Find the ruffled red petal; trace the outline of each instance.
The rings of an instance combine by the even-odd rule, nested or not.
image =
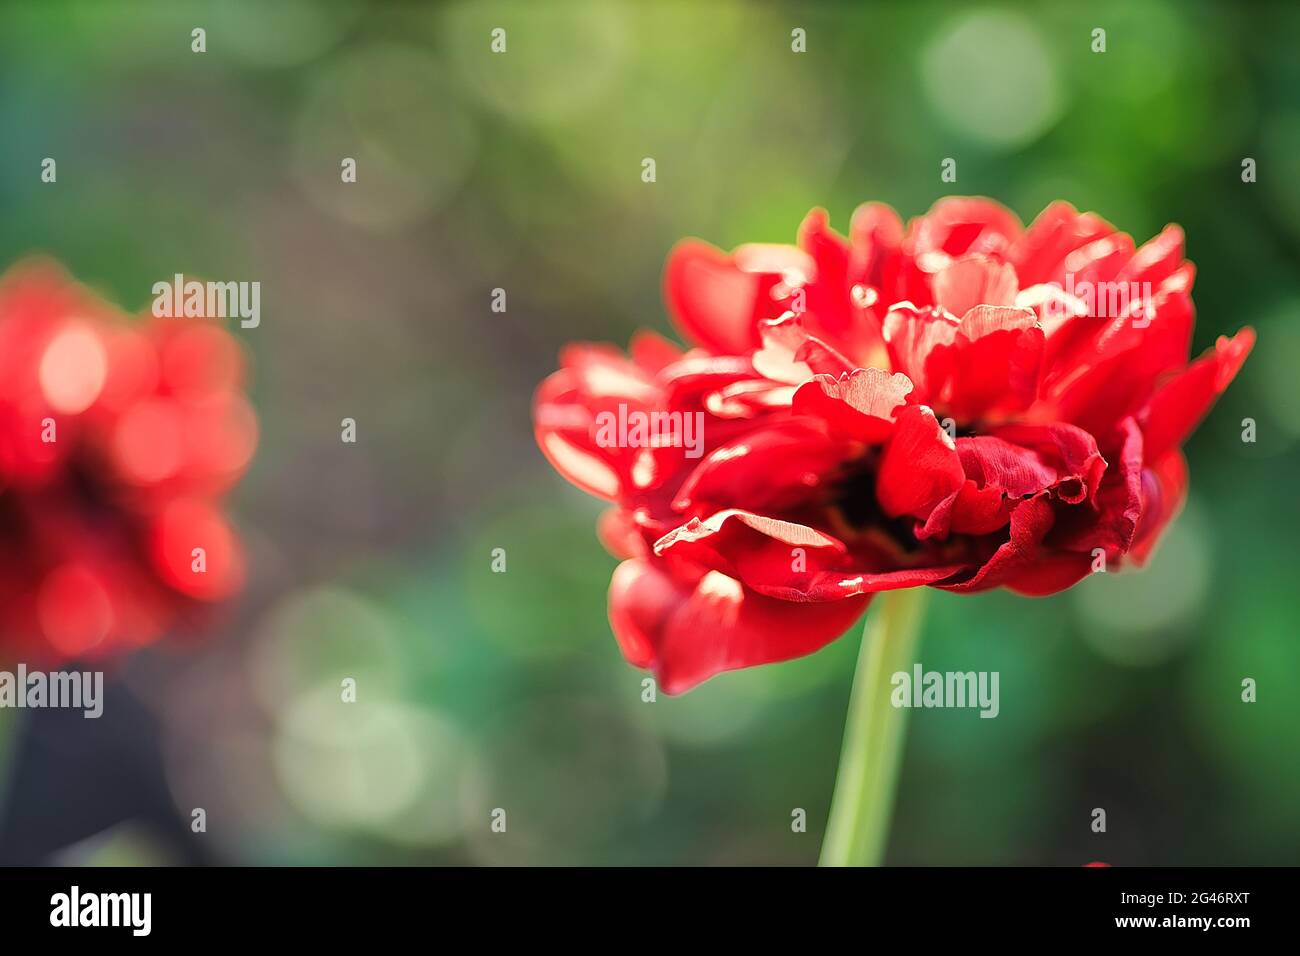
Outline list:
[[[669,694],[679,694],[721,672],[785,660],[812,653],[842,634],[859,617],[869,598],[865,595],[836,601],[800,604],[770,598],[746,588],[739,581],[715,570],[696,577],[675,577],[665,564],[633,559],[617,567],[610,589],[610,621],[621,648],[631,664],[654,670],[660,687]]]
[[[912,385],[905,375],[870,368],[856,370],[836,378],[820,374],[793,393],[792,408],[796,414],[817,417],[825,421],[832,433],[867,443],[880,443],[893,433],[895,412],[906,404]]]
[[[924,521],[935,507],[960,487],[966,478],[953,441],[938,423],[932,411],[925,406],[906,406],[896,413],[897,426],[882,456],[876,482],[876,496],[885,514],[894,517],[909,515]]]
[[[743,354],[759,345],[758,321],[779,312],[771,295],[773,287],[793,274],[804,280],[815,270],[807,254],[793,247],[771,246],[742,247],[730,255],[709,244],[696,240],[686,240],[674,247],[667,260],[664,278],[664,294],[671,316],[686,338],[718,353]]]
[[[1174,376],[1157,390],[1139,418],[1146,441],[1146,454],[1154,459],[1179,446],[1190,434],[1235,377],[1253,347],[1255,337],[1252,329],[1244,328],[1231,338],[1220,337],[1214,346],[1182,372]]]

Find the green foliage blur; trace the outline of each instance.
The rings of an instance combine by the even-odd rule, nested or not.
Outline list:
[[[162,714],[177,807],[205,806],[220,858],[242,863],[809,864],[816,860],[832,787],[858,634],[801,661],[721,676],[683,697],[641,702],[642,674],[623,663],[605,621],[605,590],[614,562],[595,541],[598,506],[550,471],[531,440],[530,395],[570,339],[626,341],[639,326],[671,333],[659,295],[660,266],[674,240],[789,241],[806,210],[823,205],[841,230],[858,202],[883,199],[910,218],[947,193],[991,195],[1028,220],[1057,197],[1096,211],[1142,241],[1176,220],[1197,266],[1195,351],[1249,323],[1260,343],[1235,385],[1189,445],[1191,500],[1147,571],[1095,577],[1052,599],[934,594],[919,657],[928,670],[999,670],[1002,713],[913,711],[888,862],[903,864],[1294,864],[1300,857],[1300,665],[1296,605],[1300,334],[1300,9],[1289,3],[1106,2],[1030,9],[999,3],[481,2],[449,3],[15,2],[0,7],[0,268],[42,251],[128,309],[146,308],[152,283],[176,274],[262,282],[261,328],[235,329],[253,358],[261,447],[233,505],[254,560],[250,585],[213,642],[162,651],[138,689]],[[95,859],[166,863],[166,854],[126,831]],[[357,183],[340,183],[341,158],[357,159]],[[357,419],[358,443],[340,443],[342,418]],[[357,679],[358,703],[339,703],[344,677]],[[1090,832],[1092,808],[1107,809],[1108,833]],[[943,158],[957,159],[956,186],[939,181]],[[38,179],[45,156],[57,158],[57,184]],[[489,51],[494,27],[507,29],[507,53]],[[507,809],[507,833],[490,832],[493,809]],[[492,549],[506,549],[508,572],[491,573]],[[508,290],[508,312],[488,309],[496,287]],[[1244,417],[1258,421],[1257,443],[1240,441]],[[1245,677],[1258,681],[1258,703],[1240,701]],[[656,159],[657,183],[641,182],[642,158]],[[1258,182],[1242,183],[1243,158],[1258,162]],[[791,52],[792,29],[806,30],[807,53]],[[193,28],[205,28],[207,53],[191,52]],[[14,721],[0,712],[0,761]],[[792,832],[794,809],[807,810],[807,833]],[[1096,27],[1106,29],[1106,53],[1091,52]]]

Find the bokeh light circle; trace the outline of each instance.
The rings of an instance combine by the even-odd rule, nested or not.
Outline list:
[[[1063,105],[1061,86],[1049,47],[1035,27],[1020,15],[1006,11],[985,10],[971,12],[945,24],[924,50],[921,59],[922,85],[932,105],[947,126],[975,141],[994,147],[1008,148],[1023,145],[1042,135],[1060,116]]]

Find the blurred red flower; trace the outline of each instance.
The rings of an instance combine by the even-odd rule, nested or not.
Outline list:
[[[673,320],[695,347],[685,352],[652,333],[634,337],[628,356],[608,345],[572,344],[535,397],[536,438],[549,461],[575,485],[615,504],[600,522],[601,538],[621,563],[608,595],[611,625],[628,661],[654,670],[666,692],[680,692],[720,671],[796,657],[817,650],[852,625],[874,592],[924,585],[962,593],[1001,587],[1036,596],[1067,588],[1095,569],[1143,561],[1184,499],[1187,477],[1180,445],[1237,373],[1255,338],[1246,328],[1189,364],[1194,266],[1183,258],[1183,232],[1173,224],[1142,247],[1099,217],[1056,202],[1025,229],[1011,212],[987,198],[947,198],[905,227],[891,207],[868,203],[855,212],[847,239],[832,231],[821,209],[807,215],[794,246],[744,245],[730,254],[693,239],[672,250],[665,271],[665,295]],[[612,443],[608,426],[615,414],[658,424]],[[691,448],[690,422],[701,423],[702,440]]]
[[[244,360],[238,342],[211,319],[148,319],[136,323],[72,280],[52,262],[22,264],[0,278],[0,652],[5,658],[56,662],[73,657],[97,657],[153,641],[205,603],[230,595],[243,583],[243,558],[238,540],[222,513],[218,499],[244,472],[256,446],[257,422],[243,392]]]

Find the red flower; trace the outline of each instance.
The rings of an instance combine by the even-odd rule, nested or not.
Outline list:
[[[665,691],[680,692],[720,671],[807,655],[845,631],[877,591],[926,585],[961,593],[1001,587],[1039,596],[1070,587],[1103,561],[1108,570],[1144,560],[1185,497],[1187,476],[1179,446],[1236,374],[1254,342],[1250,328],[1224,339],[1189,365],[1194,267],[1183,258],[1182,232],[1173,224],[1141,248],[1098,216],[1056,202],[1024,230],[1012,212],[985,198],[949,198],[905,227],[890,207],[871,203],[856,210],[847,239],[832,231],[821,209],[808,214],[794,246],[743,246],[730,255],[697,240],[682,241],[669,255],[664,292],[675,323],[695,347],[686,352],[649,332],[634,337],[629,356],[604,345],[570,345],[535,397],[536,436],[545,455],[567,479],[615,505],[600,522],[601,538],[622,563],[612,577],[609,612],[613,630],[629,662],[655,671]],[[610,431],[614,418],[646,426]]]
[[[68,278],[57,266],[44,262],[18,267],[0,280],[0,651],[6,658],[57,661],[75,656],[98,656],[153,641],[199,604],[229,595],[242,584],[243,560],[238,540],[220,511],[219,498],[244,472],[256,442],[256,419],[242,392],[244,358],[235,339],[212,319],[151,319],[137,324]]]

